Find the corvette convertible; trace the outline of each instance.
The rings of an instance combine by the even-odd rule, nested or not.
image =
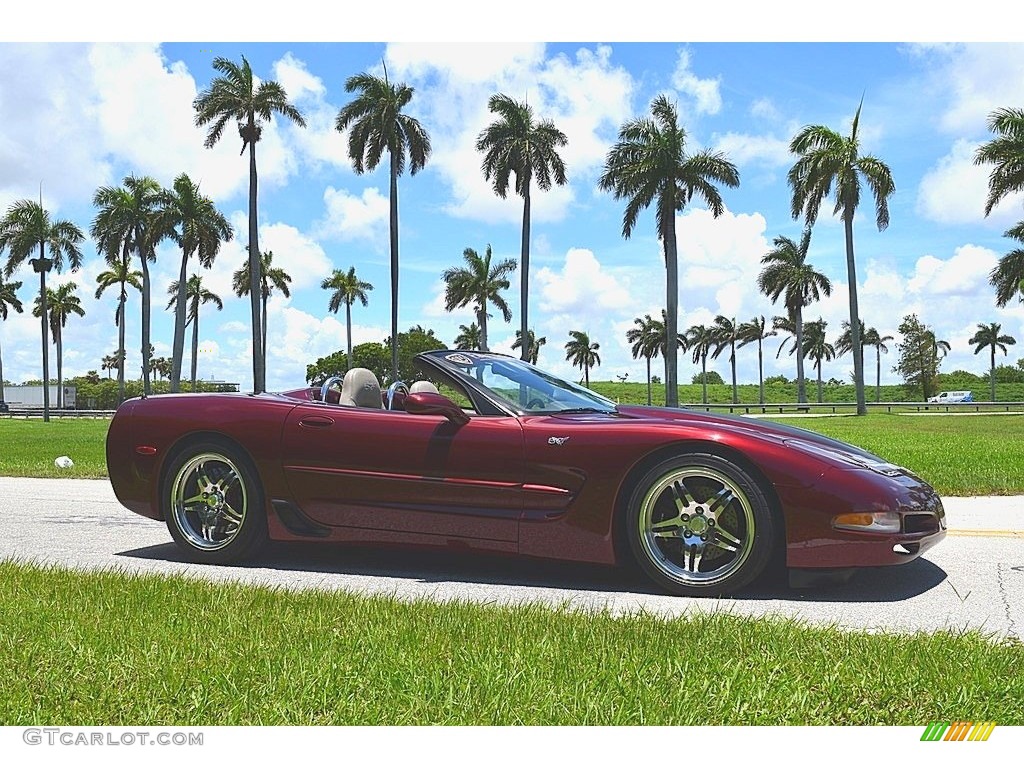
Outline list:
[[[752,419],[680,409],[621,405],[519,360],[495,353],[437,350],[416,357],[422,380],[381,388],[372,371],[357,368],[315,386],[274,394],[188,394],[152,396],[125,401],[112,420],[106,444],[109,477],[118,499],[128,510],[167,523],[171,537],[195,562],[225,564],[253,557],[268,540],[349,542],[447,548],[605,564],[633,563],[665,590],[679,595],[712,596],[734,593],[761,576],[773,561],[795,569],[839,569],[909,562],[946,536],[943,504],[930,486],[912,473],[856,447],[799,429]]]

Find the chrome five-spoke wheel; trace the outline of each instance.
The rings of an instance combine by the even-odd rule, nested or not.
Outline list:
[[[260,518],[263,513],[259,490],[253,472],[244,460],[226,448],[212,445],[195,446],[179,455],[172,463],[167,475],[168,481],[165,492],[167,525],[175,541],[199,562],[226,563],[240,558],[262,543],[266,536],[266,520]]]
[[[765,568],[773,545],[774,525],[764,494],[756,483],[743,469],[720,457],[706,454],[676,457],[653,468],[636,487],[629,505],[628,533],[633,554],[645,572],[669,591],[687,595],[716,595],[734,591],[749,583]]]

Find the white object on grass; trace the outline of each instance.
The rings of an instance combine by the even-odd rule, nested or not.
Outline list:
[[[74,464],[70,457],[66,456],[61,456],[56,458],[54,462],[55,466],[61,469],[66,469],[70,468],[74,466]]]

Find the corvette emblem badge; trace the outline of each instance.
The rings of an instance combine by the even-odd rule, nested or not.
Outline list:
[[[568,436],[564,437],[557,437],[553,436],[548,438],[548,445],[556,445],[560,446],[567,442],[570,438]]]

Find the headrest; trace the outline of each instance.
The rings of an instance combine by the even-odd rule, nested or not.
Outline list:
[[[430,393],[439,394],[437,387],[432,382],[424,380],[420,380],[413,383],[410,388],[410,393]]]
[[[339,403],[343,405],[381,409],[382,405],[381,391],[377,378],[373,372],[364,368],[353,368],[346,373],[342,383],[342,388]]]

